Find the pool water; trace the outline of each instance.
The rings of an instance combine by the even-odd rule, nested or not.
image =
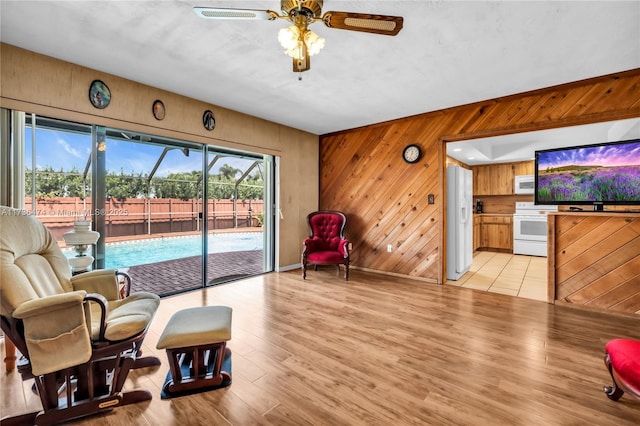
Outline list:
[[[175,259],[201,255],[202,251],[201,236],[167,237],[111,243],[105,245],[105,269],[122,268],[144,264],[155,263]],[[248,232],[246,233],[231,233],[209,234],[208,239],[208,253],[214,253],[259,250],[263,250],[263,232]],[[64,249],[63,251],[67,257],[73,256],[72,249]]]

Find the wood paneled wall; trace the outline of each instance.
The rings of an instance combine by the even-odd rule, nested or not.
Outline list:
[[[610,310],[625,313],[640,314],[640,214],[620,213],[554,213],[549,216],[549,235],[550,255],[548,259],[549,287],[549,300],[600,310]]]
[[[346,233],[353,244],[352,263],[355,267],[408,276],[441,283],[444,272],[444,170],[446,159],[444,142],[605,121],[640,116],[640,68],[620,73],[438,111],[321,136],[320,141],[320,206],[324,209],[336,209],[345,212],[348,218]],[[420,145],[424,154],[418,164],[406,164],[401,157],[402,147],[412,143]],[[428,194],[435,194],[435,204],[428,204]],[[392,245],[393,252],[387,252],[387,245]]]

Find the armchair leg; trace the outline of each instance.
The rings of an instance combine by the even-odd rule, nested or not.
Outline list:
[[[622,396],[624,393],[614,382],[613,386],[604,386],[603,389],[608,398],[614,401],[618,401]]]
[[[612,386],[604,386],[603,389],[608,398],[614,401],[618,401],[622,396],[624,392],[617,384],[614,376],[613,369],[611,364],[610,355],[607,353],[605,353],[604,361],[607,368],[611,376],[612,382]]]

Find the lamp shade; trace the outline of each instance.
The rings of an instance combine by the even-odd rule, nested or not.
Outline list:
[[[288,26],[290,27],[281,29],[278,35],[278,39],[286,54],[295,59],[304,59],[307,55],[312,56],[316,54],[324,47],[325,39],[319,36],[312,31],[304,29],[302,29],[295,25]]]
[[[325,42],[324,38],[320,37],[312,31],[305,31],[304,38],[304,42],[306,45],[309,55],[312,56],[320,52],[320,51],[324,46]]]
[[[94,256],[80,256],[68,258],[67,260],[72,269],[73,272],[83,271],[87,269],[94,261]]]
[[[91,221],[75,221],[73,230],[63,234],[63,238],[66,244],[71,246],[76,245],[93,245],[98,241],[100,234],[96,231],[91,230]]]
[[[296,49],[300,40],[300,30],[294,25],[289,26],[289,27],[281,29],[278,34],[278,40],[282,47],[287,51],[294,49]]]

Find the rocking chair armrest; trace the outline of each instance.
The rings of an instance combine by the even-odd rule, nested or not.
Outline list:
[[[79,274],[71,277],[71,282],[73,286],[74,290],[83,290],[89,293],[97,293],[102,295],[109,301],[114,301],[119,299],[118,288],[118,283],[115,269],[107,269],[105,270],[94,270]]]
[[[23,319],[39,316],[72,306],[77,305],[81,305],[86,296],[86,292],[81,290],[72,292],[64,293],[54,295],[31,300],[23,303],[15,309],[12,315],[14,318]]]
[[[86,320],[84,303],[86,292],[82,291],[76,291],[39,298],[22,303],[13,313],[13,317],[23,320],[24,330],[24,340],[27,350],[26,356],[29,360],[31,372],[34,376],[48,374],[85,363],[91,358],[91,342]]]
[[[98,340],[103,341],[105,340],[104,336],[106,328],[107,323],[108,307],[108,302],[106,298],[102,295],[98,293],[90,293],[92,294],[87,294],[84,300],[90,302],[95,302],[100,309],[101,313],[101,316],[99,324],[99,329]],[[89,320],[88,326],[91,328],[91,318],[92,317],[88,316]],[[91,310],[88,311],[91,312]]]

